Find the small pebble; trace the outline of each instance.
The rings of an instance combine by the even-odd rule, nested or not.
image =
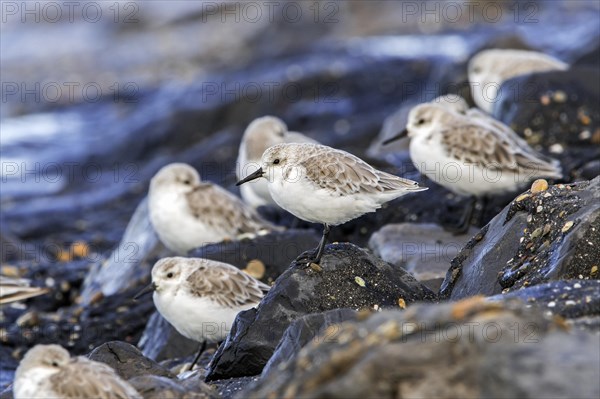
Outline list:
[[[399,298],[398,300],[398,304],[401,309],[405,309],[406,307],[406,303],[404,299],[403,298]]]
[[[530,195],[526,193],[524,194],[522,194],[517,197],[515,201],[518,202],[520,202],[525,199],[529,197]]]
[[[551,308],[555,307],[556,305],[557,304],[553,301],[550,302],[546,305]]]
[[[365,287],[366,284],[365,283],[364,279],[360,278],[362,277],[356,276],[355,279],[355,281],[359,286],[364,287]]]
[[[531,189],[531,193],[536,193],[546,191],[548,188],[548,182],[544,179],[536,179],[532,184]]]
[[[263,262],[257,259],[253,259],[247,264],[245,269],[243,269],[244,272],[257,279],[261,279],[264,275],[266,270],[265,266]]]
[[[553,94],[553,100],[558,103],[562,103],[566,102],[567,98],[566,92],[559,90]]]
[[[570,230],[574,223],[573,221],[567,221],[563,227],[562,226],[561,232],[564,233],[565,233]]]
[[[590,130],[584,130],[579,134],[579,138],[582,140],[586,140],[592,137]]]
[[[550,153],[561,154],[564,152],[564,148],[561,144],[557,143],[554,143],[556,144],[552,144],[549,148]]]
[[[315,263],[310,263],[310,268],[315,271],[317,272],[321,272],[323,270],[322,267]]]
[[[70,249],[71,253],[74,257],[84,258],[88,256],[90,252],[89,247],[85,242],[81,241],[77,241],[72,244]]]

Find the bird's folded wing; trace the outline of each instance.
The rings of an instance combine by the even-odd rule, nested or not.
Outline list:
[[[304,160],[301,165],[306,172],[306,178],[316,186],[341,196],[362,193],[380,193],[390,191],[419,189],[418,184],[413,181],[379,171],[357,157],[346,152],[331,150],[324,150]]]
[[[219,262],[211,261],[209,265],[202,265],[187,278],[188,286],[193,294],[210,299],[224,307],[235,308],[241,306],[260,302],[264,292],[268,291],[270,287],[254,278],[237,268],[233,266]]]
[[[195,190],[187,194],[188,204],[191,214],[202,222],[211,225],[215,227],[222,226],[225,231],[236,232],[236,234],[253,233],[264,229],[271,230],[279,230],[280,228],[266,221],[254,210],[242,202],[242,200],[225,190],[211,183],[201,183]]]

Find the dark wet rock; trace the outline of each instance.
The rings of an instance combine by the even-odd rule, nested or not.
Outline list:
[[[600,72],[597,66],[574,67],[566,71],[557,71],[521,76],[509,80],[502,85],[499,92],[499,102],[495,112],[500,120],[512,127],[528,141],[534,148],[546,150],[554,157],[560,160],[564,171],[568,179],[582,179],[582,169],[586,169],[589,162],[600,158],[600,111],[597,105],[600,101]]]
[[[280,339],[291,322],[307,314],[341,308],[362,309],[376,309],[388,307],[405,307],[414,301],[433,300],[435,295],[402,269],[396,268],[350,243],[328,245],[319,266],[311,267],[306,264],[306,258],[311,252],[303,253],[278,279],[273,287],[257,307],[239,314],[226,341],[222,344],[211,362],[207,380],[213,380],[259,374],[273,353]]]
[[[240,394],[237,398],[296,397],[361,398],[436,397],[449,398],[462,397],[475,398],[518,397],[596,397],[600,392],[600,384],[595,376],[600,370],[599,354],[600,344],[596,335],[578,331],[569,331],[564,324],[517,300],[508,300],[501,303],[488,302],[482,298],[475,298],[456,303],[439,305],[415,305],[405,311],[389,310],[374,314],[365,320],[345,323],[339,330],[335,340],[312,340],[297,357],[263,378]]]
[[[242,392],[249,385],[258,381],[259,377],[257,375],[252,377],[241,377],[221,380],[213,381],[212,380],[211,384],[218,392],[221,398],[226,399],[230,399],[235,397]]]
[[[154,361],[144,356],[140,350],[131,344],[119,341],[112,341],[104,344],[94,349],[88,357],[92,360],[102,362],[111,366],[123,379],[130,379],[134,377],[145,375],[152,375],[172,378],[176,376]]]
[[[341,324],[348,321],[355,321],[358,317],[358,312],[351,309],[336,309],[325,312],[310,314],[302,317],[294,321],[289,325],[269,361],[262,371],[262,375],[267,375],[272,372],[275,372],[279,366],[295,356],[300,350],[304,346],[314,339],[336,339],[337,335],[337,331],[341,328]]]
[[[442,298],[458,299],[476,295],[493,295],[555,280],[572,279],[599,279],[600,251],[596,250],[600,245],[600,176],[590,182],[582,182],[566,185],[560,184],[551,186],[545,191],[533,193],[529,190],[519,196],[473,238],[453,260],[440,292]]]
[[[578,57],[573,64],[575,66],[583,66],[585,65],[594,67],[598,67],[600,64],[600,44],[596,43],[596,45],[587,52]]]
[[[154,262],[161,257],[170,254],[160,242],[153,228],[149,218],[147,200],[144,198],[135,211],[118,246],[107,258],[106,262],[97,262],[87,275],[83,285],[81,295],[83,303],[87,303],[96,295],[100,293],[106,296],[129,289],[141,280],[147,279]]]
[[[595,318],[600,316],[600,281],[596,280],[579,280],[567,280],[553,281],[548,283],[520,289],[506,294],[501,294],[489,297],[489,300],[498,301],[503,301],[512,298],[518,298],[529,305],[534,306],[542,310],[548,315],[557,315],[564,318],[571,324],[586,327],[587,321],[591,318]],[[594,330],[593,325],[587,329]],[[600,329],[595,329],[595,331],[600,331]]]
[[[158,312],[154,312],[150,318],[143,333],[138,345],[144,355],[158,362],[162,361],[166,359],[181,358],[189,355],[199,350],[199,343],[189,339],[183,336],[162,317]]]
[[[19,360],[29,348],[37,344],[58,344],[66,348],[74,355],[82,355],[107,342],[118,340],[134,343],[139,340],[148,318],[154,310],[153,304],[136,302],[132,300],[135,290],[107,297],[97,296],[88,306],[84,307],[77,305],[66,306],[55,312],[40,312],[28,322],[23,324],[12,322],[6,326],[3,321],[2,327],[6,329],[6,333],[0,336],[3,347],[11,348],[13,354]],[[4,368],[6,363],[2,362]]]
[[[198,379],[195,384],[186,384],[180,381],[176,381],[165,377],[153,375],[138,376],[129,380],[133,387],[146,399],[205,399],[218,398],[218,395],[209,387]]]
[[[417,224],[405,223],[403,224],[390,224],[383,227],[371,236],[369,247],[375,255],[392,264],[402,267],[435,292],[438,291],[450,265],[450,261],[456,256],[471,236],[475,235],[478,230],[472,227],[468,234],[456,235],[446,231],[440,226],[435,224]]]
[[[249,239],[212,244],[191,251],[188,256],[206,258],[231,264],[241,269],[247,268],[250,261],[257,260],[261,262],[265,269],[263,275],[252,275],[263,281],[269,283],[274,281],[287,269],[288,265],[302,253],[317,247],[321,236],[314,230],[302,230],[293,229],[280,232],[274,232]]]

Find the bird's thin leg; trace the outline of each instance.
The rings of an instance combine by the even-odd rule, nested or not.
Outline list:
[[[480,227],[484,219],[485,214],[489,201],[489,197],[487,196],[483,196],[482,198],[478,198],[477,201],[478,204],[480,209],[479,208],[479,213],[476,219],[476,223],[475,223],[477,227]]]
[[[327,240],[327,238],[330,232],[330,228],[328,224],[324,224],[323,234],[319,244],[316,256],[314,260],[313,259],[313,263],[318,264],[319,264],[320,261],[323,254],[325,245]]]
[[[464,234],[468,231],[471,224],[471,220],[476,206],[477,200],[476,196],[472,196],[469,200],[458,223],[453,226],[449,226],[445,227],[446,230],[456,235]]]
[[[198,361],[202,353],[205,351],[207,344],[206,340],[204,340],[201,344],[199,348],[199,350],[188,371],[194,370],[193,369],[195,365]]]

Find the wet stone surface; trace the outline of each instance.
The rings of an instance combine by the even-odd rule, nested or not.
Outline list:
[[[364,250],[348,243],[328,245],[320,265],[308,266],[306,260],[302,261],[302,256],[294,262],[286,272],[279,277],[274,286],[257,307],[239,314],[227,339],[219,349],[210,365],[207,380],[213,380],[259,374],[271,356],[290,323],[304,315],[340,308],[361,309],[404,308],[416,301],[431,301],[435,299],[435,295],[405,271],[399,268],[395,268]]]
[[[556,71],[517,77],[506,82],[501,87],[499,97],[498,118],[512,127],[526,139],[534,148],[543,149],[552,156],[560,160],[566,175],[573,179],[592,179],[600,174],[600,169],[594,167],[589,163],[600,158],[600,112],[597,105],[600,101],[600,73],[597,67],[589,66],[575,66],[566,71]]]
[[[600,347],[596,336],[581,332],[569,332],[564,324],[549,317],[517,300],[505,300],[500,303],[487,302],[480,297],[460,302],[435,306],[427,305],[416,305],[404,311],[389,310],[374,314],[364,320],[343,324],[333,340],[313,340],[291,361],[249,387],[237,397],[259,398],[263,397],[296,396],[355,398],[373,396],[385,398],[408,397],[476,397],[491,398],[511,392],[511,396],[532,397],[551,395],[557,397],[591,397],[600,391],[600,384],[587,379],[600,369],[596,352]],[[578,346],[587,348],[573,356],[565,355]],[[564,367],[576,368],[578,373],[564,374]],[[467,324],[473,329],[466,333]],[[492,335],[490,331],[492,324],[495,329]]]
[[[528,191],[516,197],[514,201],[468,243],[452,262],[440,292],[442,298],[458,299],[478,294],[489,295],[513,291],[520,288],[560,279],[599,279],[598,266],[600,262],[600,217],[600,177],[590,182],[554,185],[547,190],[535,193]]]

